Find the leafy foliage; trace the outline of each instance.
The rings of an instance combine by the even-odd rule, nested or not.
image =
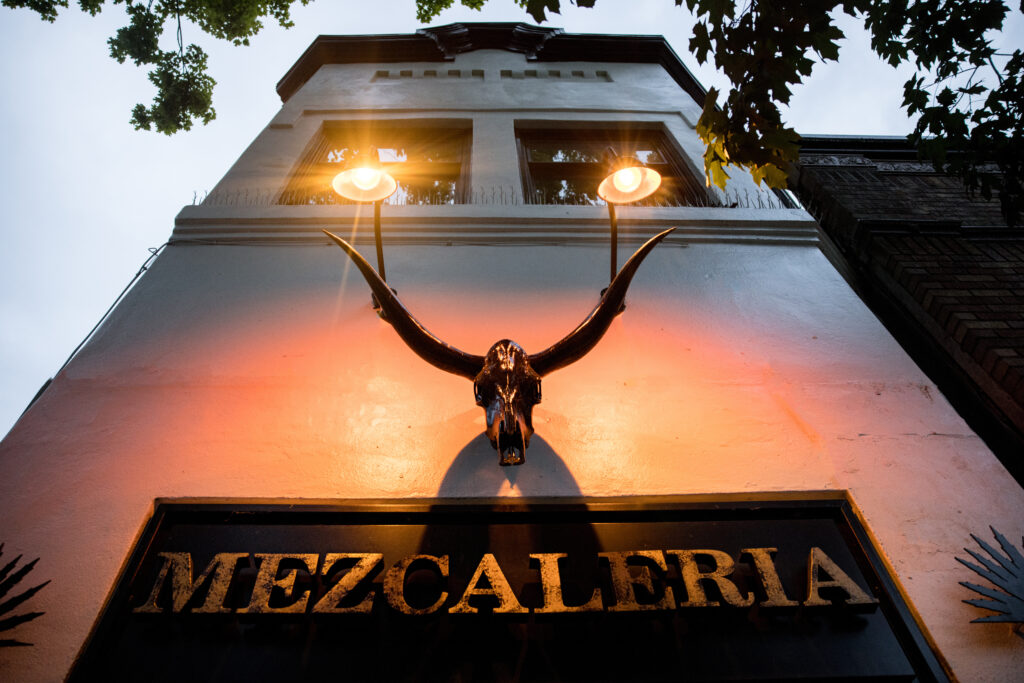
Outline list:
[[[243,46],[263,28],[265,18],[273,18],[283,27],[291,27],[290,9],[296,1],[306,5],[311,0],[151,0],[147,3],[128,0],[112,0],[112,4],[125,4],[129,23],[108,40],[111,56],[121,63],[129,59],[137,65],[150,65],[149,79],[157,89],[151,107],[139,104],[134,107],[130,121],[136,129],[155,130],[168,135],[191,128],[195,121],[210,122],[217,116],[211,102],[215,81],[207,73],[207,54],[196,44],[183,45],[182,20],[192,22],[208,35]],[[69,7],[67,0],[1,0],[5,7],[24,8],[37,12],[43,20],[54,22],[60,9]],[[168,23],[176,27],[177,49],[161,50],[159,41]],[[80,9],[93,15],[99,13],[107,0],[78,0]]]
[[[1024,57],[1020,51],[998,56],[986,35],[1002,27],[1008,10],[1004,0],[812,0],[798,3],[781,3],[768,0],[674,0],[675,6],[685,5],[697,20],[689,46],[701,64],[712,60],[733,85],[721,104],[716,89],[709,90],[697,130],[706,145],[705,162],[706,181],[724,187],[728,179],[727,166],[749,169],[755,180],[776,188],[785,187],[789,169],[799,156],[799,135],[782,121],[779,106],[789,102],[793,87],[810,75],[815,62],[837,61],[842,33],[834,20],[842,12],[864,20],[875,53],[894,66],[912,62],[918,71],[904,86],[904,105],[917,122],[911,137],[921,154],[939,170],[961,177],[969,193],[980,192],[986,199],[997,193],[1008,222],[1014,225],[1024,204],[1021,186],[1024,181]],[[126,6],[129,23],[108,41],[114,59],[153,66],[149,76],[157,91],[152,106],[137,105],[131,117],[135,127],[169,134],[190,128],[196,119],[208,124],[215,116],[212,101],[213,79],[206,74],[207,56],[197,45],[183,46],[181,30],[182,18],[213,37],[244,45],[261,30],[266,17],[291,27],[290,9],[297,0],[110,0]],[[35,11],[46,21],[54,21],[68,0],[0,0],[4,6]],[[560,0],[513,0],[539,23],[560,10]],[[426,23],[455,4],[455,0],[416,0],[417,19]],[[166,25],[176,24],[177,50],[163,51],[159,44]],[[79,9],[96,15],[107,0],[78,0]],[[458,0],[464,7],[480,10],[488,0]],[[570,0],[579,7],[593,7],[597,0]],[[1009,58],[1000,69],[994,59]]]
[[[547,12],[560,13],[560,0],[514,0],[516,4],[526,10],[537,23],[541,23],[547,20]],[[416,0],[418,20],[425,23],[436,17],[443,11],[453,6],[455,0]],[[469,9],[480,10],[488,0],[460,0],[461,4]],[[573,4],[582,7],[593,7],[597,0],[572,0]]]
[[[131,121],[136,129],[151,130],[154,126],[157,131],[170,135],[180,130],[189,130],[194,119],[202,119],[204,125],[216,117],[212,104],[212,93],[215,81],[206,74],[207,55],[194,43],[181,53],[163,52],[156,63],[156,67],[149,75],[149,79],[157,88],[158,94],[151,107],[147,108],[141,104],[135,105]]]
[[[30,612],[17,615],[7,616],[50,582],[46,581],[0,603],[0,633],[10,630],[21,624],[43,615],[43,612]],[[30,573],[39,559],[31,561],[12,573],[22,556],[20,555],[13,560],[0,568],[0,600]],[[32,644],[12,639],[0,638],[0,647],[27,646]],[[0,544],[0,556],[2,556],[3,544]]]

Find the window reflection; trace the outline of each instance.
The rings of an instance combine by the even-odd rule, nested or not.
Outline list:
[[[606,150],[611,147],[618,155],[635,158],[662,174],[662,185],[656,193],[636,203],[642,206],[707,206],[714,202],[674,152],[665,133],[659,129],[596,128],[588,129],[544,129],[517,127],[517,140],[519,147],[524,193],[528,204],[605,205],[604,201],[597,196],[597,186],[608,172],[603,163]]]
[[[278,201],[282,204],[298,205],[351,204],[331,189],[331,179],[351,161],[375,147],[382,167],[398,181],[398,190],[383,202],[392,205],[431,205],[464,203],[468,187],[469,157],[471,130],[468,125],[429,126],[425,125],[389,125],[377,124],[370,127],[326,126],[307,152],[302,163]]]

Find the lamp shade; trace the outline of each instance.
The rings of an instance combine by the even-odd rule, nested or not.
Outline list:
[[[658,172],[646,167],[638,160],[627,157],[619,157],[610,151],[606,157],[609,173],[598,186],[597,192],[599,197],[612,204],[620,204],[634,202],[645,198],[657,191],[661,184],[661,176]]]
[[[332,180],[332,186],[335,192],[346,199],[361,202],[373,202],[385,199],[393,194],[397,189],[397,181],[381,167],[376,148],[371,148],[369,153],[365,155],[357,155],[342,172],[338,173]]]

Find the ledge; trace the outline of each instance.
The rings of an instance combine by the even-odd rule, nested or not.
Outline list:
[[[604,207],[512,205],[453,205],[445,206],[383,206],[381,230],[385,240],[393,244],[470,245],[554,245],[607,243],[609,218]],[[185,206],[177,216],[171,241],[220,244],[243,243],[312,244],[329,243],[320,230],[327,229],[349,236],[356,230],[356,244],[373,243],[371,206]],[[817,224],[805,211],[797,209],[682,208],[626,207],[619,210],[620,239],[625,243],[639,242],[670,226],[679,228],[667,241],[679,244],[702,243],[752,243],[769,245],[818,246]]]

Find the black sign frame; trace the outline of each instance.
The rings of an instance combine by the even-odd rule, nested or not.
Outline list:
[[[894,578],[847,491],[818,491],[810,492],[590,498],[373,499],[341,500],[161,498],[155,499],[153,512],[125,563],[68,676],[69,681],[90,681],[103,667],[131,605],[131,585],[138,580],[143,563],[167,528],[184,520],[231,525],[270,524],[327,524],[366,525],[415,521],[453,524],[482,518],[512,520],[520,524],[547,524],[585,520],[589,523],[642,523],[655,518],[713,522],[724,520],[829,520],[835,524],[855,559],[857,566],[914,670],[914,681],[952,681],[947,665]]]

